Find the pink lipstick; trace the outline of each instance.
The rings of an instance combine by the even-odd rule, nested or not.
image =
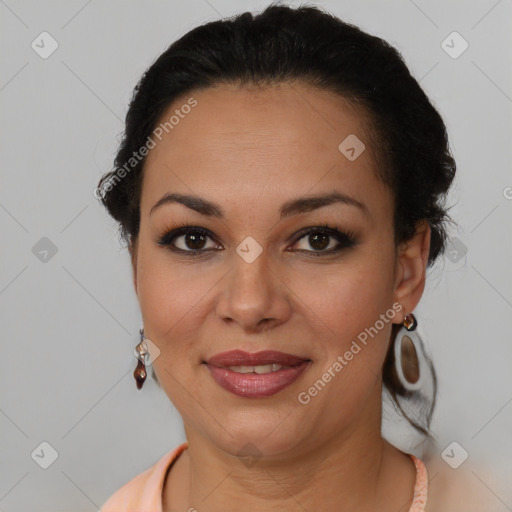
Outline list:
[[[310,364],[312,360],[285,353],[270,350],[253,353],[249,353],[239,350],[234,350],[220,353],[207,360],[205,363],[214,380],[225,389],[239,396],[250,398],[259,398],[273,395],[292,384]]]

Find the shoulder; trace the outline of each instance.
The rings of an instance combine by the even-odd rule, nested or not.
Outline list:
[[[109,498],[101,507],[101,512],[144,512],[146,509],[152,512],[161,512],[161,499],[163,484],[168,468],[187,447],[186,441],[166,454],[155,464],[126,483],[113,494]]]
[[[482,484],[482,480],[477,475],[485,475],[486,482],[495,480],[496,476],[481,464],[467,461],[455,469],[450,466],[438,455],[432,455],[423,459],[428,472],[428,498],[426,503],[425,512],[480,512],[484,511],[491,512],[501,510],[492,508],[500,503],[489,493],[489,488]]]

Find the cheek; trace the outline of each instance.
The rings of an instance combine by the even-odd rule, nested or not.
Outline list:
[[[323,282],[314,295],[314,302],[310,308],[314,313],[311,317],[319,317],[321,322],[310,319],[308,325],[321,325],[314,337],[320,341],[316,352],[320,356],[315,370],[302,391],[311,399],[310,405],[316,412],[313,416],[325,418],[325,428],[337,428],[358,414],[378,384],[388,345],[391,328],[395,313],[392,307],[392,290],[390,278],[382,275],[382,268],[378,265],[365,265],[364,271],[341,273]]]
[[[296,282],[295,288],[302,287],[298,293],[305,297],[309,297],[310,325],[320,325],[319,329],[314,336],[321,341],[316,349],[319,356],[317,369],[310,384],[325,376],[329,381],[326,392],[322,391],[322,397],[317,403],[320,408],[322,403],[344,405],[339,414],[343,416],[349,411],[355,410],[378,381],[387,350],[392,323],[395,319],[395,312],[392,307],[393,295],[392,253],[374,256],[369,252],[361,254],[357,261],[340,267],[327,275],[318,274],[318,284],[313,287],[311,281],[304,279]]]
[[[202,265],[186,265],[174,263],[165,249],[141,245],[138,258],[138,297],[144,322],[148,329],[155,337],[165,339],[167,334],[172,339],[172,331],[182,329],[189,323],[208,296],[208,291],[212,286],[212,276]]]
[[[308,309],[312,316],[317,316],[321,319],[326,329],[326,334],[334,334],[341,344],[354,337],[365,328],[373,325],[378,318],[390,308],[393,294],[392,258],[384,256],[378,258],[361,253],[357,259],[347,261],[346,265],[342,264],[328,272],[321,269],[314,272],[301,272],[294,276],[291,287],[304,305],[305,314]],[[332,335],[326,339],[334,339]]]

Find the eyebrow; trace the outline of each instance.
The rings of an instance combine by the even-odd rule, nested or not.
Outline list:
[[[280,219],[294,215],[309,212],[331,204],[340,203],[358,208],[367,216],[369,216],[369,211],[366,205],[352,197],[337,191],[333,191],[326,194],[321,194],[302,197],[290,200],[283,204],[280,209]],[[175,203],[181,204],[197,212],[202,215],[223,219],[224,215],[223,208],[216,204],[198,196],[173,193],[167,193],[151,208],[150,215],[158,208],[164,204]]]

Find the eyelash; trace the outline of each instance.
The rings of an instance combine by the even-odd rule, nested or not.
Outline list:
[[[352,247],[357,244],[355,233],[348,231],[338,231],[337,226],[331,227],[326,223],[322,226],[317,226],[303,229],[298,233],[293,245],[308,235],[315,233],[320,233],[335,238],[339,243],[338,247],[333,249],[316,251],[299,249],[298,252],[306,253],[314,257],[331,255],[345,249]],[[186,250],[180,249],[172,245],[175,239],[181,236],[193,233],[197,234],[210,238],[215,241],[208,230],[192,225],[186,225],[181,227],[167,232],[157,240],[157,244],[166,247],[170,250],[192,258],[218,249]]]

